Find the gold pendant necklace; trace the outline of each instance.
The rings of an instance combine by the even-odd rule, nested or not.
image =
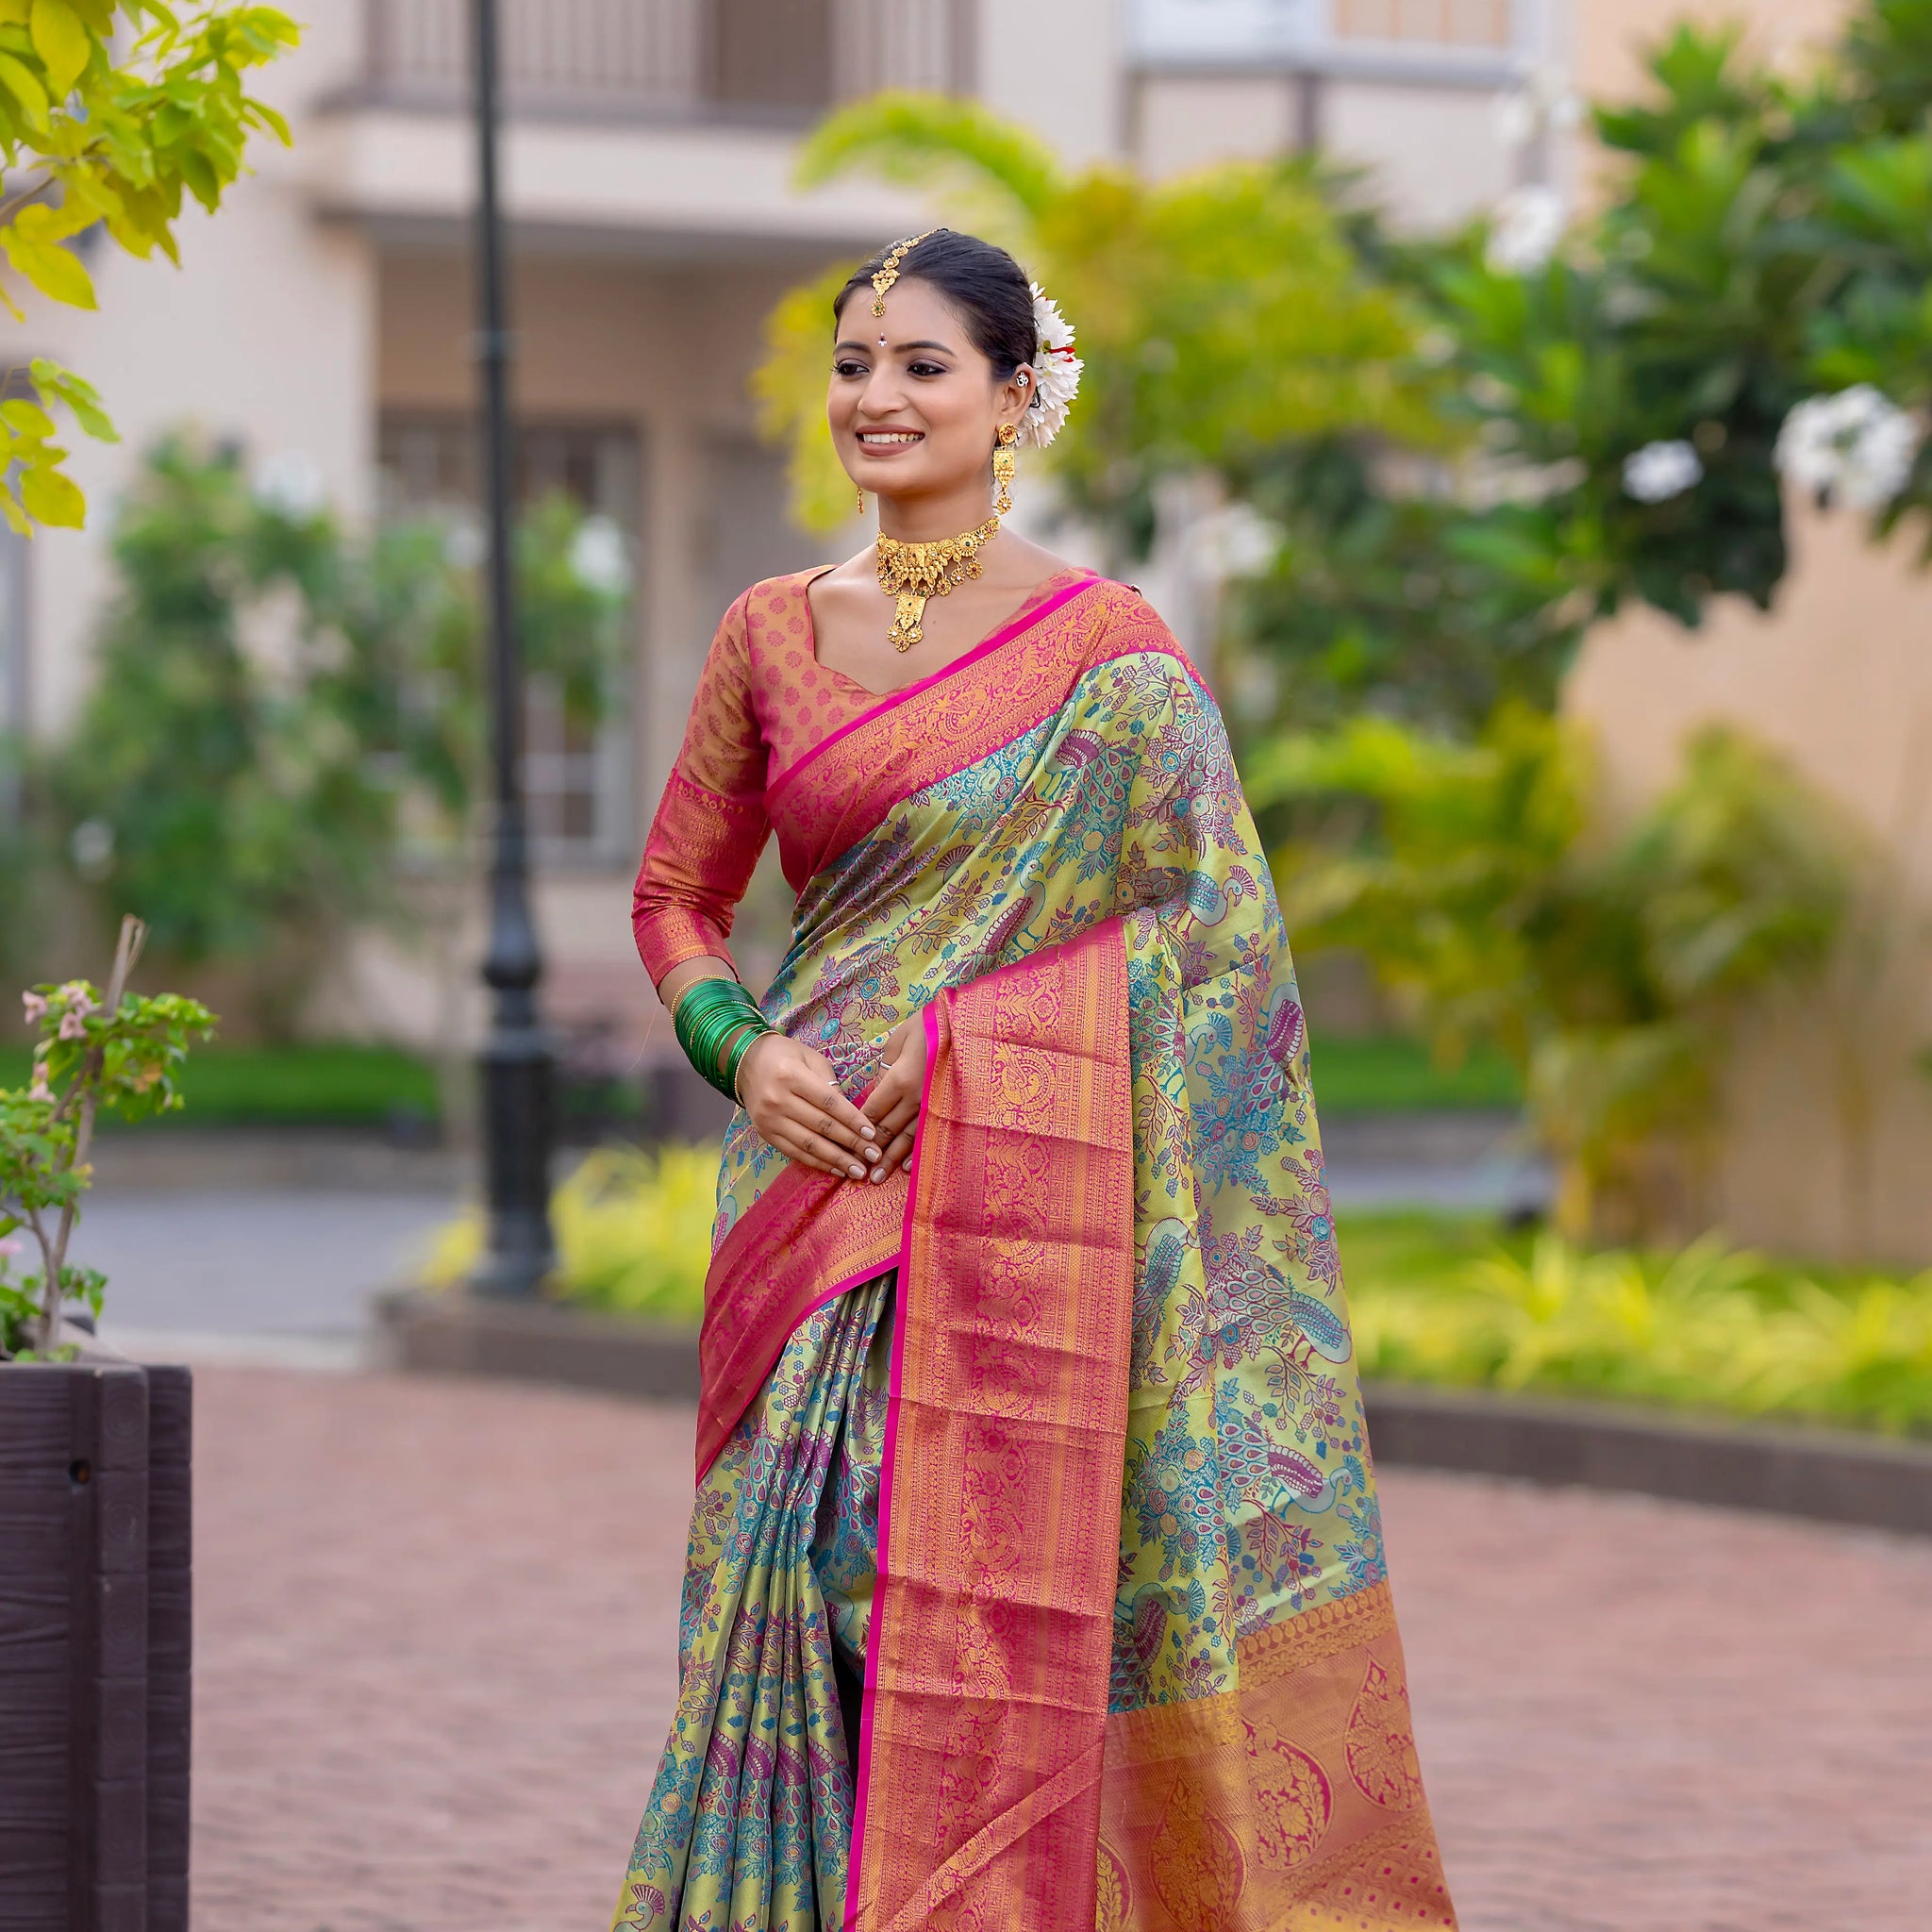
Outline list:
[[[999,528],[1000,519],[996,513],[976,528],[955,538],[925,542],[903,542],[881,534],[876,538],[876,575],[881,589],[898,600],[888,641],[901,655],[921,641],[923,613],[929,596],[947,594],[957,584],[981,576],[982,567],[979,553]]]

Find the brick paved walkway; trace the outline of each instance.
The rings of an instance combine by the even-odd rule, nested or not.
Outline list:
[[[195,1929],[211,1932],[602,1932],[666,1724],[691,1430],[690,1413],[519,1389],[226,1369],[199,1374]],[[1397,1470],[1385,1478],[1391,1546],[1416,1692],[1417,1726],[1450,1876],[1469,1932],[1910,1932],[1932,1922],[1932,1546],[1623,1498],[1539,1493]]]

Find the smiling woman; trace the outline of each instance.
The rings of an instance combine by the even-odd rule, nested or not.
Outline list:
[[[1418,1772],[1291,966],[1267,869],[1211,696],[1159,619],[1134,590],[1071,566],[999,525],[1014,446],[1051,439],[1078,377],[1069,331],[1003,250],[941,229],[882,252],[840,294],[826,410],[847,474],[879,497],[879,542],[842,564],[755,584],[724,614],[637,881],[639,948],[698,1068],[742,1103],[724,1145],[702,1334],[698,1481],[683,1597],[678,1707],[618,1904],[619,1926],[886,1930],[941,1924],[1080,1932],[1313,1924],[1454,1925]],[[726,945],[733,909],[772,835],[798,902],[791,948],[761,1004],[739,986]]]

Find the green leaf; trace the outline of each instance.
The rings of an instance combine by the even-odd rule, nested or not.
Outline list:
[[[86,498],[78,486],[58,469],[50,466],[26,469],[20,476],[20,494],[26,511],[40,523],[52,526],[80,528],[86,521]]]
[[[52,90],[58,95],[65,95],[84,73],[95,43],[70,0],[34,0],[30,27],[34,44],[46,68]]]
[[[219,206],[222,189],[220,180],[213,166],[204,154],[189,149],[180,157],[180,167],[184,182],[199,203],[209,212],[215,211]]]
[[[38,76],[21,60],[11,54],[0,53],[0,82],[20,104],[36,127],[44,126],[48,113],[48,96]]]
[[[41,406],[25,398],[12,398],[0,402],[0,419],[22,436],[37,441],[45,440],[55,434],[56,426],[52,419]]]
[[[43,395],[51,395],[66,405],[84,432],[98,441],[110,442],[119,441],[119,433],[100,404],[98,393],[87,381],[46,358],[35,358],[30,367],[33,380]]]
[[[70,306],[92,309],[97,306],[91,278],[76,256],[58,242],[39,240],[26,226],[26,217],[41,211],[29,208],[10,228],[0,228],[0,242],[14,268],[46,296]]]

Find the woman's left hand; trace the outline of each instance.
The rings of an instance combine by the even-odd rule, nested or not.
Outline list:
[[[923,1015],[914,1014],[887,1036],[882,1054],[887,1068],[863,1103],[859,1111],[875,1124],[883,1157],[873,1166],[869,1179],[877,1184],[910,1157],[926,1071],[926,1041]]]

